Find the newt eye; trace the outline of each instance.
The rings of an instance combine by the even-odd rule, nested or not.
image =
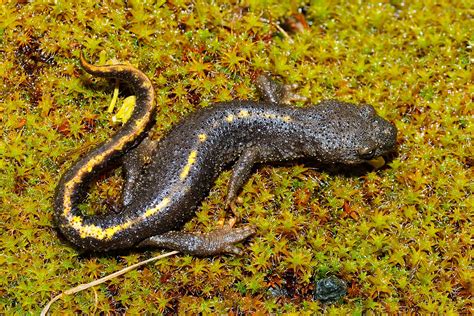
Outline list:
[[[368,147],[364,147],[366,148],[363,148],[358,151],[359,157],[365,160],[369,160],[373,158],[374,158],[375,152],[376,152],[375,148]]]

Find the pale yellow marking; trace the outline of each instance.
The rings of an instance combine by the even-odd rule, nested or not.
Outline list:
[[[147,124],[148,123],[150,119],[149,118],[150,114],[148,113],[140,119],[139,120],[135,120],[135,127],[140,134],[141,132]]]
[[[143,81],[141,85],[142,88],[146,89],[150,89],[151,85],[152,86],[150,82],[147,80],[145,81]]]
[[[273,113],[264,113],[264,116],[265,118],[274,119],[276,118],[276,115]]]
[[[72,225],[76,225],[79,224],[79,226],[82,222],[82,218],[78,216],[74,216],[71,221]]]
[[[145,218],[149,217],[153,215],[168,205],[170,201],[170,198],[166,197],[155,207],[150,209],[149,209],[144,213],[143,217]]]
[[[198,135],[198,138],[200,142],[205,142],[207,138],[207,135],[204,133],[202,133]]]
[[[249,111],[247,110],[242,110],[238,113],[238,117],[241,118],[249,117],[250,115]]]
[[[188,157],[188,161],[187,163],[181,172],[180,177],[181,180],[184,180],[187,176],[193,164],[195,163],[197,155],[197,151],[196,150],[192,150]]]
[[[112,238],[116,233],[123,229],[121,226],[117,225],[118,226],[113,226],[106,229],[105,230],[105,238],[108,239]]]
[[[170,197],[166,197],[155,207],[147,210],[142,216],[127,222],[117,225],[106,228],[102,228],[93,224],[91,225],[84,225],[81,217],[77,216],[72,216],[70,219],[70,223],[73,228],[78,231],[81,238],[92,237],[100,240],[112,238],[116,233],[128,228],[133,225],[137,223],[141,220],[150,216],[158,212],[168,205],[170,201]]]
[[[229,114],[226,118],[226,121],[230,123],[231,122],[234,120],[234,115],[233,114]]]
[[[288,123],[289,122],[293,121],[292,120],[291,116],[287,115],[283,116],[278,115],[274,113],[264,113],[263,116],[264,118],[271,119],[276,119],[281,120]]]

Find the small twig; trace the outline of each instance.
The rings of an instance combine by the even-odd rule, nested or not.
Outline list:
[[[65,291],[62,293],[52,298],[43,309],[40,315],[45,316],[53,303],[64,296],[76,293],[97,285],[101,284],[107,281],[117,277],[126,273],[141,266],[156,260],[160,259],[177,254],[180,251],[173,251],[145,260],[140,262],[113,273],[97,280],[92,281],[92,282],[80,285]]]
[[[282,36],[286,37],[289,41],[291,43],[295,42],[293,40],[285,30],[279,25],[275,23],[275,25],[274,23],[275,27],[284,35]]]

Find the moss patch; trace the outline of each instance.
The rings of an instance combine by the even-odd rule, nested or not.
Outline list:
[[[472,288],[472,194],[472,128],[472,52],[474,23],[468,1],[366,1],[360,5],[334,1],[289,2],[248,0],[232,5],[224,1],[177,1],[142,4],[138,1],[110,4],[65,2],[12,2],[0,5],[0,213],[0,309],[6,313],[38,312],[53,295],[73,286],[90,281],[153,255],[149,252],[94,257],[80,254],[58,237],[52,223],[52,196],[59,177],[77,157],[111,135],[116,128],[106,110],[115,84],[89,77],[77,65],[81,49],[98,64],[114,59],[136,65],[153,79],[160,108],[154,133],[159,137],[186,114],[217,101],[255,97],[252,77],[267,70],[289,83],[299,83],[299,92],[314,103],[327,98],[374,104],[379,114],[395,122],[399,130],[399,152],[388,167],[359,176],[335,175],[301,166],[260,168],[245,187],[234,211],[239,218],[257,226],[259,232],[245,246],[247,250],[242,257],[193,258],[181,255],[172,257],[56,303],[52,311],[93,313],[168,313],[181,311],[210,313],[295,312],[342,314],[413,312],[451,314],[467,312]],[[194,220],[185,229],[205,231],[213,229],[219,219],[233,216],[222,209],[229,172],[222,174]],[[333,273],[349,282],[348,294],[341,303],[327,306],[313,300],[313,279],[323,277]],[[117,175],[97,186],[88,199],[92,209],[106,209],[116,197],[120,182]]]

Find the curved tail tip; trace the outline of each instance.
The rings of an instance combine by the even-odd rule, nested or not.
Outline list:
[[[80,52],[79,60],[82,67],[86,69],[91,68],[93,65],[88,62],[85,57],[83,51]]]

